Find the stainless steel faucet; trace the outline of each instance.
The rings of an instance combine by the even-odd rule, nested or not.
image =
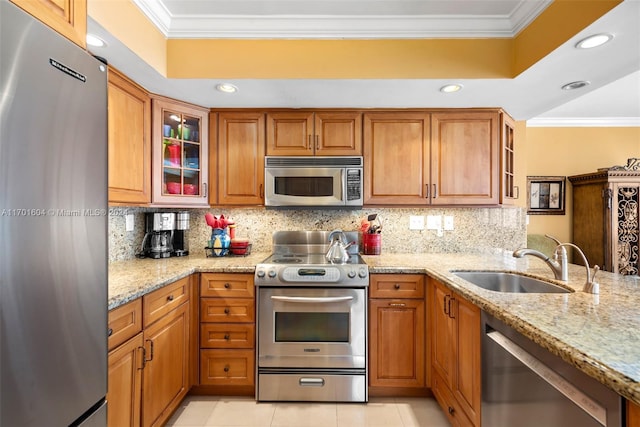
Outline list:
[[[517,258],[521,258],[527,255],[533,256],[543,260],[552,270],[557,280],[568,281],[567,253],[565,248],[560,245],[554,249],[554,259],[552,259],[543,253],[534,249],[526,248],[519,249],[513,252],[513,256]]]
[[[565,246],[571,247],[577,250],[581,256],[586,267],[587,279],[583,288],[583,292],[599,294],[599,284],[595,281],[595,277],[599,269],[598,265],[594,266],[594,272],[592,277],[588,261],[583,251],[576,245],[572,243],[563,243],[554,237],[548,235],[544,236],[555,241],[558,244],[554,250],[553,260],[543,253],[533,249],[527,248],[519,249],[513,252],[513,256],[517,258],[521,258],[527,255],[534,256],[541,259],[549,265],[553,272],[556,280],[568,281],[568,261]]]

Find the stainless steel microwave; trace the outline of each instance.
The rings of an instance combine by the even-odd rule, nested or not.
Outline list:
[[[363,206],[363,156],[303,156],[297,157],[265,156],[265,205],[269,207],[331,207],[358,208]]]

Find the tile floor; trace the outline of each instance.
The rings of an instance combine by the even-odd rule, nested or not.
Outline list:
[[[188,396],[165,426],[196,427],[353,427],[385,426],[400,427],[449,427],[449,423],[434,399],[424,398],[371,398],[368,404],[326,403],[271,403],[265,402],[257,403],[254,399],[245,397],[197,396]]]

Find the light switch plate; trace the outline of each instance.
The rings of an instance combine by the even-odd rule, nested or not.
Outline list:
[[[409,219],[409,229],[412,230],[424,230],[424,216],[417,216],[411,215]]]
[[[441,224],[442,222],[442,217],[438,215],[439,216],[432,215],[428,215],[427,218],[427,229],[432,230],[441,230],[442,226]]]
[[[134,231],[134,215],[132,214],[126,214],[125,217],[125,231]]]

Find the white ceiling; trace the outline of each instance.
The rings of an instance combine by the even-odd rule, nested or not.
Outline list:
[[[468,79],[455,81],[465,85],[461,92],[446,95],[439,92],[438,88],[451,81],[440,79],[386,80],[233,79],[224,81],[235,84],[240,90],[234,94],[224,94],[213,90],[220,80],[198,79],[166,79],[90,18],[87,30],[104,38],[108,44],[106,48],[92,49],[94,54],[101,56],[152,92],[180,99],[208,107],[352,107],[356,108],[465,107],[503,107],[518,120],[528,120],[528,125],[640,126],[640,0],[626,0],[611,11],[514,79]],[[133,0],[151,20],[168,38],[398,38],[513,37],[547,7],[549,0],[209,0]],[[614,39],[606,45],[588,50],[575,50],[574,44],[585,36],[601,32],[613,33]],[[577,80],[589,80],[591,85],[574,91],[561,91],[561,85]]]

